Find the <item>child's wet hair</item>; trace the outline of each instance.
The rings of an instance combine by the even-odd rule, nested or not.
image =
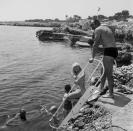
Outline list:
[[[57,111],[58,108],[54,105],[50,107],[49,112],[53,114]]]
[[[65,85],[65,92],[68,93],[71,89],[71,85],[70,84],[66,84],[68,85]]]
[[[26,117],[26,111],[24,109],[20,109],[20,118],[22,121],[26,121],[27,120]]]
[[[74,75],[77,75],[82,69],[79,63],[75,62],[72,66],[72,71]],[[78,71],[77,69],[78,67]]]

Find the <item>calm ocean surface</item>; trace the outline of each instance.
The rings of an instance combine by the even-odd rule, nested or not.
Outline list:
[[[79,62],[83,67],[89,59],[90,53],[90,48],[71,48],[68,43],[58,42],[45,43],[39,42],[35,36],[37,30],[43,29],[45,28],[31,27],[4,26],[0,26],[0,125],[2,125],[6,119],[7,114],[17,113],[22,106],[29,112],[31,112],[40,108],[39,105],[44,103],[48,108],[52,105],[57,105],[61,102],[64,91],[63,92],[64,85],[69,83],[72,84],[73,80],[71,74],[71,67],[74,62]],[[32,131],[34,130],[39,131],[43,130],[44,131],[50,130],[48,127],[48,119],[44,119],[38,118],[38,120],[35,120],[26,125],[22,125],[18,127],[9,127],[0,130],[27,131]]]

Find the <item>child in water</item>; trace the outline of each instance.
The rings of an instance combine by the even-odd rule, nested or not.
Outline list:
[[[8,126],[20,125],[26,123],[24,122],[28,123],[26,122],[32,122],[38,119],[44,115],[45,118],[45,116],[49,118],[50,117],[56,112],[57,108],[56,106],[51,106],[49,110],[46,109],[46,106],[42,105],[44,106],[41,105],[41,109],[38,110],[40,111],[37,111],[34,115],[36,117],[32,118],[31,116],[33,115],[31,114],[30,113],[29,111],[28,115],[28,119],[27,116],[27,111],[26,113],[25,109],[20,109],[19,113],[17,113],[14,117],[7,120],[5,124],[2,128],[6,128]],[[53,119],[53,123],[56,124],[58,123],[58,121],[56,117],[54,115]],[[47,112],[47,116],[46,114]]]
[[[45,107],[45,110],[49,116],[50,115],[52,118],[49,120],[50,125],[52,125],[51,129],[52,128],[52,131],[57,131],[56,128],[53,127],[58,127],[59,126],[59,121],[58,118],[56,116],[53,116],[55,112],[57,111],[58,108],[54,105],[50,107],[50,109],[48,110],[46,109],[46,107]],[[54,124],[54,126],[52,124]],[[52,116],[53,116],[53,117]]]
[[[71,111],[72,107],[72,102],[70,100],[66,100],[64,103],[64,113],[63,113],[65,118],[66,115],[67,117],[67,114]],[[68,83],[68,85],[65,85],[64,92],[65,90],[64,98],[63,96],[63,101],[64,101],[71,89],[71,87]]]
[[[21,123],[22,122],[26,122],[27,120],[26,115],[26,111],[24,109],[20,109],[20,112],[15,115],[16,116],[10,119],[6,122],[6,125],[10,125],[11,124],[12,126],[12,122],[17,119],[19,119]]]

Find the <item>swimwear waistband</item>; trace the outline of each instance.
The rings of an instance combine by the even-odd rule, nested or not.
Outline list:
[[[115,47],[110,47],[108,48],[104,48],[104,56],[109,56],[114,58],[115,60],[118,55],[118,49]]]

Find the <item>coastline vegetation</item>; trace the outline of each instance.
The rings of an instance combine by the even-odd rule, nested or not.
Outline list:
[[[132,14],[131,16],[128,10],[123,10],[120,12],[115,13],[113,16],[108,16],[108,17],[101,14],[92,16],[88,16],[88,18],[84,19],[82,19],[82,17],[78,15],[75,15],[71,16],[65,15],[65,20],[61,20],[57,18],[56,17],[53,21],[53,19],[44,19],[46,20],[40,19],[31,19],[23,21],[0,21],[0,25],[18,26],[25,26],[42,27],[60,27],[65,24],[72,26],[81,26],[81,24],[85,22],[82,21],[92,21],[90,20],[98,18],[100,21],[105,22],[114,21],[112,20],[119,21],[127,21],[127,18],[133,19],[133,18]]]

